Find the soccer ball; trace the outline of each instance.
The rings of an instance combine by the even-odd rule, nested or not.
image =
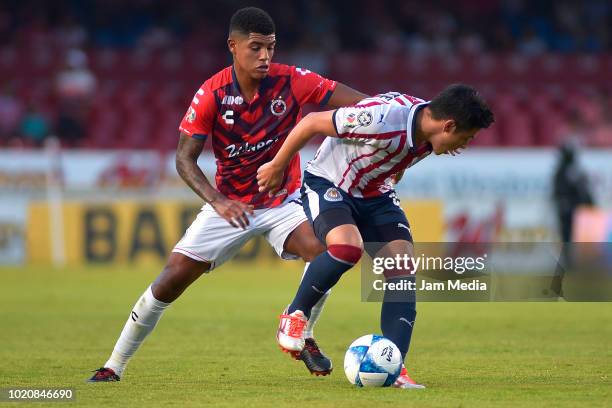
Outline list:
[[[349,347],[345,355],[344,366],[345,373],[349,381],[353,384],[360,387],[387,387],[394,383],[400,373],[402,366],[402,360],[400,351],[394,343],[388,339],[382,336],[369,334],[361,337],[355,340]]]

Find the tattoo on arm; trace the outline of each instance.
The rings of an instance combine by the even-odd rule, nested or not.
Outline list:
[[[206,202],[211,203],[217,199],[220,193],[212,186],[198,165],[197,161],[204,147],[204,141],[198,140],[191,137],[186,134],[181,132],[178,146],[176,154],[176,168],[178,173],[188,186],[200,197]]]

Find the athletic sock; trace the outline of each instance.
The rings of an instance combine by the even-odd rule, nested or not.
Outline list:
[[[121,377],[126,366],[129,360],[134,354],[145,339],[155,327],[162,315],[164,311],[170,304],[155,299],[149,286],[137,302],[130,314],[111,355],[104,367],[113,369],[116,374]]]
[[[296,310],[301,310],[310,319],[313,306],[336,284],[344,272],[345,272],[360,260],[362,249],[351,245],[330,245],[326,251],[315,258],[307,269],[304,275],[294,299],[288,308],[288,313],[292,313]]]
[[[311,310],[310,317],[306,326],[303,333],[305,338],[314,338],[314,333],[313,331],[316,324],[324,307],[325,303],[331,292],[331,289],[325,293],[317,303],[313,306]],[[310,262],[306,262],[302,278],[303,280],[310,263]]]
[[[402,355],[402,360],[404,359],[408,351],[416,317],[415,300],[415,296],[414,291],[391,291],[387,290],[385,295],[381,309],[381,330],[383,335],[396,344]],[[386,281],[389,283],[395,283],[396,285],[408,279],[413,280],[413,278],[393,278]]]

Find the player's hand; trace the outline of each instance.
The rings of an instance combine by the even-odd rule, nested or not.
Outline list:
[[[272,162],[268,162],[258,168],[257,175],[257,180],[260,192],[269,192],[271,196],[278,190],[281,184],[284,175],[283,168],[278,167]]]
[[[237,201],[229,199],[224,196],[220,196],[211,203],[211,205],[219,215],[225,219],[233,227],[245,229],[249,224],[247,213],[254,217],[254,211],[253,206]]]

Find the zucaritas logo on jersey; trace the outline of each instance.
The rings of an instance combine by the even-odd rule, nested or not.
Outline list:
[[[271,111],[272,114],[276,116],[280,116],[284,114],[286,111],[287,107],[286,102],[279,97],[279,98],[273,100],[270,107]]]
[[[342,196],[339,191],[336,188],[332,187],[326,191],[324,195],[324,199],[331,202],[335,202],[342,201]]]

